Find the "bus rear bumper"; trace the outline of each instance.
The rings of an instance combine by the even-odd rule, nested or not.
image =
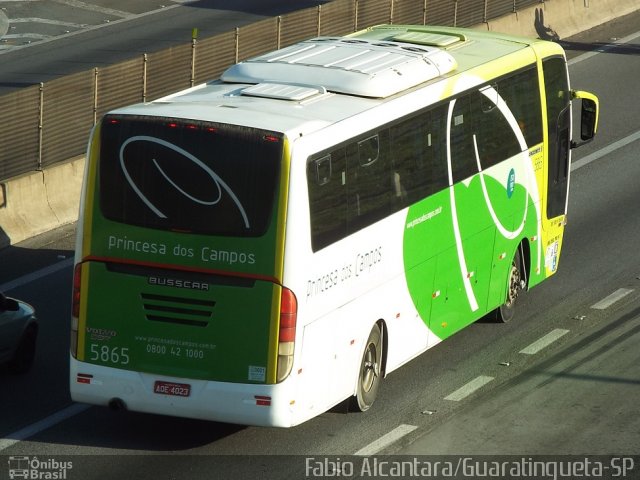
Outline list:
[[[294,422],[293,401],[286,383],[275,385],[241,384],[179,378],[131,371],[85,363],[70,357],[70,386],[71,398],[77,402],[111,407],[134,411],[247,425],[289,427],[300,422]],[[156,393],[160,389],[173,390],[174,394]],[[166,386],[178,387],[172,389]]]

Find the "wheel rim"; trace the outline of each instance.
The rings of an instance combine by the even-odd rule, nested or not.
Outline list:
[[[507,299],[505,303],[506,307],[511,307],[515,302],[518,296],[520,290],[521,284],[520,272],[515,263],[513,262],[510,274],[509,282],[509,286],[507,295]]]
[[[369,392],[373,386],[378,375],[377,349],[375,343],[370,343],[367,348],[363,362],[362,377],[362,387],[364,392]]]

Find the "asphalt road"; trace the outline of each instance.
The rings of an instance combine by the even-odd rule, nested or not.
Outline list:
[[[600,96],[602,109],[599,137],[591,144],[574,151],[569,220],[558,274],[523,296],[516,320],[505,325],[478,322],[386,377],[375,406],[363,415],[328,412],[294,429],[255,428],[126,412],[115,414],[107,409],[70,404],[67,391],[68,330],[71,260],[72,226],[0,252],[0,287],[36,305],[42,325],[34,371],[20,378],[0,371],[0,458],[25,456],[73,462],[66,478],[101,479],[123,478],[311,478],[313,471],[304,470],[310,459],[331,455],[351,460],[356,453],[396,454],[533,455],[605,454],[623,456],[640,453],[640,250],[639,180],[640,97],[630,89],[640,75],[640,37],[636,15],[565,43],[574,58],[570,66],[573,87],[592,91]],[[640,478],[640,460],[635,465],[624,478]],[[595,45],[602,52],[580,57]],[[0,479],[8,471],[0,464]],[[42,272],[31,277],[23,277],[31,271]]]
[[[73,73],[116,63],[144,53],[151,53],[177,45],[191,43],[192,28],[197,28],[199,38],[204,38],[264,19],[326,3],[327,0],[184,0],[177,1],[156,0],[0,0],[0,95],[25,87]],[[7,34],[2,36],[2,25],[7,25]]]

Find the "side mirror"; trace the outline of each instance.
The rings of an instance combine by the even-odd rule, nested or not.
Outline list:
[[[581,140],[586,141],[592,140],[595,135],[597,112],[597,105],[593,100],[585,98],[586,99],[582,99],[581,118]]]
[[[576,148],[585,144],[593,140],[597,130],[598,121],[599,105],[597,97],[590,93],[582,91],[572,91],[572,99],[582,99],[581,112],[581,120],[580,131],[581,141],[580,143],[574,142],[570,143],[572,148]]]

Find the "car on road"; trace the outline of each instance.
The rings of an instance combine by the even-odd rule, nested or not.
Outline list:
[[[25,373],[30,370],[35,356],[38,331],[38,324],[34,308],[25,302],[6,296],[0,291],[0,365],[6,364],[11,373]]]

